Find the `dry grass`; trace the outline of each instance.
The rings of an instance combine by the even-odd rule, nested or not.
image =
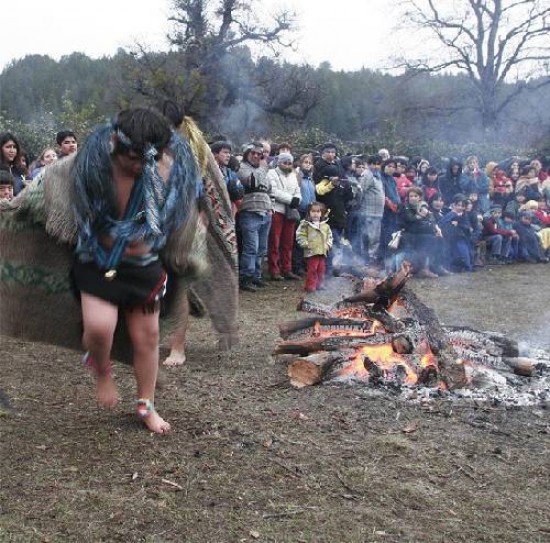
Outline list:
[[[215,353],[215,338],[206,322],[193,321],[187,366],[169,371],[158,401],[159,410],[174,424],[175,432],[164,439],[147,434],[131,414],[133,381],[129,367],[117,367],[117,378],[124,401],[112,414],[95,409],[90,378],[79,365],[78,354],[53,347],[3,340],[0,387],[10,400],[11,408],[0,405],[0,541],[248,542],[496,542],[541,542],[550,540],[550,439],[550,419],[547,409],[506,410],[479,405],[434,404],[422,407],[405,404],[390,397],[367,399],[354,388],[322,386],[297,391],[288,386],[283,362],[269,357],[277,338],[277,322],[293,318],[301,284],[274,284],[263,292],[242,295],[242,344],[231,355]],[[497,272],[522,291],[521,306],[548,307],[549,292],[533,291],[532,284],[545,285],[546,268],[534,266],[475,274],[441,281],[416,283],[415,288],[449,322],[454,310],[462,323],[527,336],[540,324],[534,312],[510,312],[505,288],[494,284]],[[494,302],[500,291],[506,309],[498,313]],[[417,431],[402,432],[414,420]],[[522,275],[529,269],[529,282]]]

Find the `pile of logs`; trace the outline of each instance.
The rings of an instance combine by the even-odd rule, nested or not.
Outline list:
[[[288,374],[293,386],[302,387],[336,379],[349,378],[376,384],[412,384],[453,389],[468,386],[470,381],[464,357],[469,351],[460,335],[442,326],[432,310],[423,304],[406,285],[411,269],[406,261],[398,271],[377,282],[371,279],[359,280],[349,277],[354,286],[354,293],[329,305],[317,303],[309,298],[302,299],[297,307],[299,311],[315,315],[279,325],[281,340],[273,354],[288,356]],[[534,368],[532,360],[518,358],[517,343],[495,335],[491,340],[494,350],[498,350],[498,357],[490,357],[493,363],[509,368],[519,375],[532,375]]]

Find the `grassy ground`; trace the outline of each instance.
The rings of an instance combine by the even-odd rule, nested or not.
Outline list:
[[[295,390],[289,386],[283,362],[269,356],[277,339],[277,323],[296,317],[294,309],[303,285],[289,282],[270,285],[264,292],[242,294],[241,345],[231,354],[216,353],[214,336],[207,321],[192,321],[187,366],[169,371],[158,395],[158,408],[176,429],[169,437],[156,437],[143,430],[132,413],[133,379],[129,367],[116,365],[116,375],[124,401],[113,413],[96,409],[90,376],[79,366],[79,354],[50,346],[2,339],[0,363],[0,387],[12,407],[0,398],[0,541],[287,542],[489,542],[550,542],[550,416],[546,408],[509,409],[444,401],[414,406],[387,396],[367,397],[359,388],[324,386]],[[413,289],[449,324],[461,324],[508,333],[512,337],[550,348],[548,329],[550,266],[537,265],[487,269],[478,273],[428,281],[412,281]]]

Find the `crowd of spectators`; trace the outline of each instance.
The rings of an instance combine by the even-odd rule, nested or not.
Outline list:
[[[490,162],[482,166],[477,156],[469,156],[463,161],[454,157],[448,159],[444,167],[435,168],[423,157],[392,156],[386,148],[368,156],[349,155],[338,157],[336,145],[325,143],[315,152],[293,157],[291,144],[280,144],[275,152],[271,143],[259,141],[245,146],[241,155],[235,154],[234,166],[244,193],[233,198],[240,243],[240,284],[242,290],[255,291],[266,286],[266,281],[296,280],[304,276],[306,291],[324,288],[324,277],[338,272],[343,263],[364,266],[366,274],[377,276],[394,271],[404,259],[412,264],[413,273],[420,277],[431,278],[473,271],[486,265],[504,265],[518,262],[547,263],[550,250],[550,178],[547,169],[538,158],[528,159],[512,158],[500,163]],[[399,233],[398,247],[389,243]],[[315,260],[310,246],[315,238]]]
[[[236,221],[239,250],[239,283],[242,290],[253,292],[267,285],[267,281],[304,280],[306,291],[324,288],[325,277],[337,272],[343,262],[364,267],[367,274],[376,276],[393,271],[404,260],[411,262],[415,275],[428,278],[473,271],[485,265],[500,265],[518,262],[547,263],[550,250],[550,178],[547,167],[538,158],[528,159],[512,158],[500,163],[492,162],[482,165],[476,156],[469,156],[463,161],[451,156],[443,167],[436,168],[423,157],[393,156],[386,148],[368,156],[350,155],[339,157],[336,145],[325,142],[315,152],[294,156],[291,143],[272,144],[266,141],[250,142],[239,153],[227,139],[221,136],[211,143],[211,150],[225,180]],[[42,169],[56,160],[77,151],[77,138],[73,131],[58,132],[55,146],[46,148],[30,163],[16,136],[8,132],[0,134],[0,200],[10,200],[28,185]],[[388,246],[396,233],[400,234],[397,248]]]

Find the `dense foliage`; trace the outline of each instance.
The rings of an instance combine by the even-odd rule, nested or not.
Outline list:
[[[255,60],[245,46],[226,53],[225,66],[232,80],[231,97],[222,83],[227,80],[218,73],[208,76],[182,71],[177,52],[133,54],[120,49],[113,57],[93,59],[77,52],[57,62],[46,56],[32,55],[9,64],[0,75],[0,130],[10,129],[19,135],[27,151],[36,155],[45,145],[51,145],[55,132],[63,127],[72,127],[83,137],[92,126],[107,119],[120,108],[128,105],[153,103],[162,98],[178,98],[180,89],[191,83],[202,90],[184,101],[188,114],[194,116],[208,135],[225,134],[238,144],[254,137],[268,137],[296,142],[299,150],[311,149],[327,138],[339,141],[343,151],[368,152],[383,146],[401,154],[419,154],[433,158],[453,154],[462,156],[474,152],[487,159],[538,151],[550,155],[550,110],[541,106],[550,100],[550,86],[523,95],[522,104],[508,107],[499,118],[496,137],[488,142],[482,130],[478,111],[473,107],[467,79],[459,75],[438,75],[412,72],[394,76],[377,71],[337,72],[326,64],[317,67],[292,65],[267,56]],[[209,85],[210,77],[218,80],[218,87]]]

